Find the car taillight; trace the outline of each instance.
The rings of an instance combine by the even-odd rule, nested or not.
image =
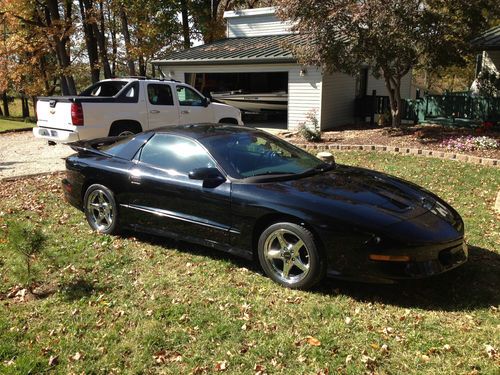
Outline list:
[[[71,112],[72,124],[76,126],[83,126],[84,124],[84,118],[82,104],[80,103],[72,103],[71,106]]]

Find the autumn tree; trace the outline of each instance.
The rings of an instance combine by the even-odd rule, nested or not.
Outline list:
[[[393,126],[401,126],[401,79],[416,66],[448,66],[462,63],[469,48],[467,43],[474,34],[479,32],[486,23],[484,10],[491,6],[496,6],[494,0],[478,0],[474,1],[456,0],[362,0],[278,0],[278,15],[283,19],[291,19],[294,23],[293,30],[310,36],[312,42],[297,46],[290,46],[301,63],[320,66],[327,71],[338,71],[354,75],[364,66],[369,65],[375,78],[383,78],[389,95]]]

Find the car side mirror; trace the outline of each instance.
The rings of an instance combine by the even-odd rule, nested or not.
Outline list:
[[[223,183],[226,179],[217,168],[196,168],[188,173],[189,179],[195,180],[199,180],[203,181],[203,187],[208,187],[212,188],[217,186]]]
[[[209,107],[208,106],[210,103],[210,99],[206,97],[204,97],[202,101],[202,105],[205,107]]]

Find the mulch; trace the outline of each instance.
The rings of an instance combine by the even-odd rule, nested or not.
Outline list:
[[[349,126],[340,128],[334,131],[328,131],[322,132],[322,141],[318,143],[308,142],[296,132],[283,132],[278,135],[293,143],[298,143],[312,145],[344,144],[349,145],[371,145],[392,146],[425,149],[448,152],[454,152],[462,154],[495,159],[500,159],[500,149],[490,150],[475,150],[465,151],[447,148],[441,143],[450,138],[456,138],[469,135],[478,136],[487,136],[500,142],[500,131],[496,130],[445,127],[441,125],[420,125],[410,126],[399,129],[388,127],[374,127],[370,128],[368,124],[361,126]]]

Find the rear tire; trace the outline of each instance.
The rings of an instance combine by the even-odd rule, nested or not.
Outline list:
[[[280,222],[270,226],[262,232],[258,244],[258,253],[260,263],[265,273],[274,281],[288,288],[295,289],[306,289],[310,288],[316,284],[324,277],[325,271],[325,263],[322,258],[313,235],[309,230],[297,224],[286,222]]]
[[[92,229],[100,233],[107,234],[116,234],[119,230],[119,218],[117,205],[112,191],[103,185],[97,184],[93,184],[86,190],[83,203],[84,212],[87,220]]]
[[[238,121],[236,119],[232,118],[224,118],[219,121],[219,124],[225,124],[238,125]]]
[[[113,124],[110,129],[109,136],[130,136],[141,132],[142,130],[143,129],[139,125],[130,123],[130,124],[125,123],[123,124]]]

